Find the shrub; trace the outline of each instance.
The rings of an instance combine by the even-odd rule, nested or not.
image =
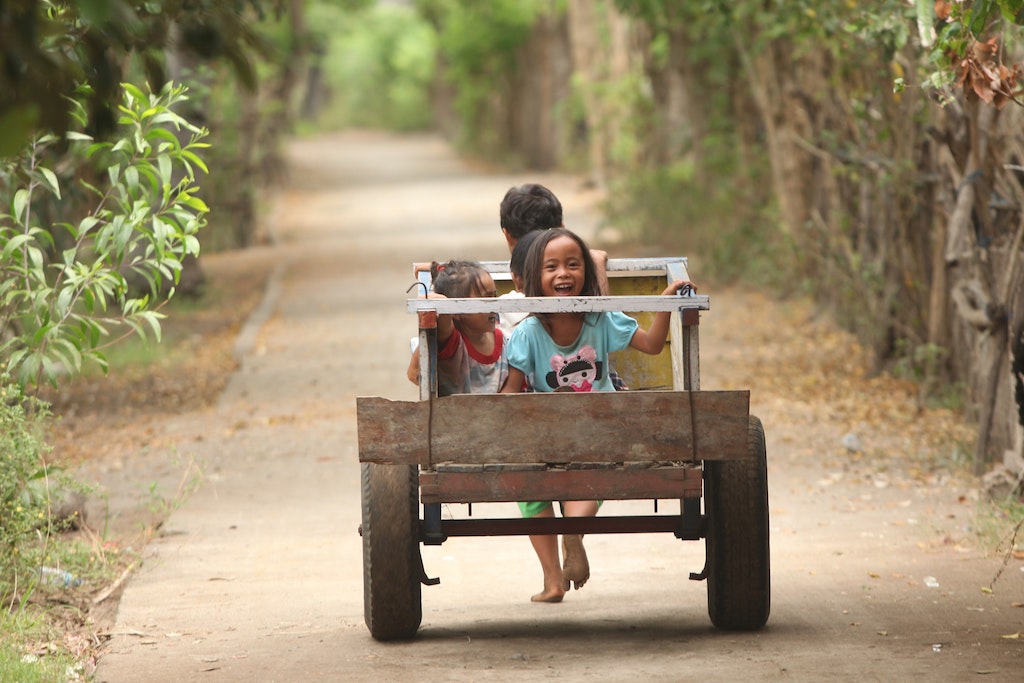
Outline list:
[[[45,458],[48,449],[43,440],[43,424],[48,414],[45,405],[23,394],[19,386],[5,374],[0,376],[0,596],[6,604],[9,598],[35,583],[45,549],[45,542],[55,530],[49,512],[50,471]]]

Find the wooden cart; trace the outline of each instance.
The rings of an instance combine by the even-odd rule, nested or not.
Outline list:
[[[749,414],[749,391],[700,391],[698,327],[700,311],[710,309],[708,296],[659,296],[669,281],[688,278],[685,258],[611,259],[608,264],[610,297],[483,299],[409,299],[407,310],[418,314],[420,331],[420,401],[394,401],[376,397],[357,398],[358,441],[361,470],[364,618],[372,636],[380,641],[414,638],[422,619],[421,586],[437,583],[424,572],[419,544],[436,545],[456,536],[670,532],[682,540],[706,540],[705,569],[689,577],[707,581],[709,617],[716,628],[753,631],[767,623],[770,607],[769,528],[765,436],[760,420]],[[611,365],[628,383],[631,390],[602,393],[544,393],[436,396],[436,315],[445,313],[510,312],[627,311],[647,327],[653,311],[672,311],[668,352],[653,357],[630,349],[612,355]],[[441,504],[547,500],[595,500],[652,500],[679,501],[679,514],[529,519],[441,519]],[[511,288],[507,262],[485,262],[501,291]]]

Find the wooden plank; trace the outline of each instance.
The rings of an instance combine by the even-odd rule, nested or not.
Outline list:
[[[573,312],[577,313],[607,311],[678,311],[686,309],[710,310],[710,298],[706,295],[679,296],[642,295],[638,296],[591,296],[557,297],[487,298],[407,299],[407,312],[412,313],[429,310],[442,314],[458,314],[502,312],[533,312],[542,313]]]
[[[639,273],[650,273],[664,276],[667,271],[669,277],[677,278],[679,272],[686,273],[687,257],[649,257],[647,258],[612,258],[607,261],[605,269],[609,276],[616,277],[620,274]],[[509,273],[509,261],[482,261],[481,265],[493,275],[503,275]],[[680,279],[688,279],[686,276]]]
[[[476,473],[437,471],[420,472],[420,494],[422,503],[509,502],[527,500],[595,500],[676,499],[701,496],[702,488],[702,471],[695,467],[654,467],[643,469],[628,469],[517,471],[481,471]]]
[[[536,463],[561,464],[577,461],[587,462],[666,461],[746,458],[749,391],[628,392],[459,395],[418,402],[393,401],[378,397],[359,397],[356,402],[360,461],[431,466],[441,463]],[[691,410],[696,420],[695,429],[690,424]]]

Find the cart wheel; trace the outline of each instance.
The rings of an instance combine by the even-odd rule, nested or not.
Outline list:
[[[741,460],[704,461],[705,490],[708,609],[711,620],[716,627],[728,630],[752,630],[761,628],[767,621],[770,609],[769,523],[765,435],[758,417],[750,416],[748,427],[748,457]]]
[[[421,592],[422,561],[419,554],[418,471],[416,466],[362,463],[361,470],[364,618],[373,638],[384,641],[414,638],[422,617]]]

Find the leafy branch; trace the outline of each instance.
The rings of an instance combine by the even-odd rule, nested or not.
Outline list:
[[[84,132],[88,119],[84,103],[92,92],[82,87],[70,110],[79,130],[68,131],[62,140],[50,134],[37,138],[17,157],[6,160],[0,170],[0,188],[11,188],[3,204],[10,211],[0,216],[0,359],[21,384],[55,382],[62,372],[79,373],[85,358],[107,367],[101,350],[110,343],[111,328],[123,327],[145,339],[160,336],[159,302],[171,298],[180,276],[184,257],[199,255],[198,231],[204,226],[208,207],[198,196],[197,171],[209,172],[197,151],[207,148],[207,130],[194,126],[172,110],[188,97],[186,87],[168,84],[158,93],[149,93],[125,83],[119,108],[118,133],[113,142],[96,142]],[[102,170],[101,182],[78,177],[77,187],[96,201],[77,222],[59,222],[45,227],[39,224],[37,206],[55,202],[66,204],[58,174],[44,162],[47,152],[59,147]],[[142,278],[142,292],[130,285],[129,276]]]

